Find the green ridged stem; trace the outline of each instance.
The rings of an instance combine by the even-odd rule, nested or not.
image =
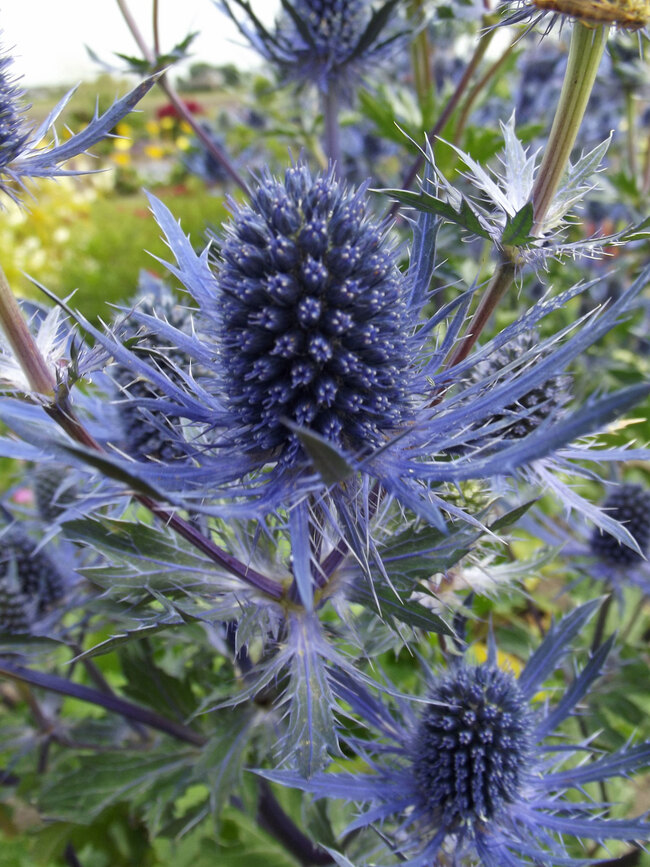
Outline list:
[[[535,217],[532,234],[538,234],[565,172],[590,96],[609,33],[609,26],[587,27],[576,20],[572,33],[568,61],[560,97],[542,162],[538,172],[532,195]]]

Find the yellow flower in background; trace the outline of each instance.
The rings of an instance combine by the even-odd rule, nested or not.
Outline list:
[[[144,152],[146,156],[154,160],[162,159],[165,154],[165,149],[159,144],[149,144],[144,147]]]
[[[523,669],[523,663],[515,656],[499,649],[497,652],[497,663],[498,667],[513,674],[518,677]],[[483,643],[479,643],[471,645],[471,652],[478,664],[481,664],[487,661],[488,655],[487,645]]]
[[[186,136],[178,136],[175,141],[177,148],[183,151],[190,149],[191,145],[190,139]]]
[[[157,121],[151,119],[146,122],[145,127],[146,131],[149,136],[154,137],[158,135],[160,131],[160,126]]]
[[[176,126],[176,121],[173,117],[165,116],[160,120],[160,125],[163,130],[171,130]]]
[[[123,152],[130,150],[133,144],[132,140],[119,138],[115,139],[113,145],[115,150]]]
[[[112,155],[112,159],[115,164],[119,166],[125,167],[131,164],[131,155],[127,152],[117,152]]]
[[[122,121],[117,124],[115,128],[116,134],[121,136],[130,137],[133,131],[131,125],[123,121]]]
[[[193,131],[191,126],[187,122],[183,120],[180,124],[180,131],[185,134],[187,135],[191,135]]]

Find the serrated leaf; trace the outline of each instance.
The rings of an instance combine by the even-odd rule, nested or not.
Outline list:
[[[473,234],[491,241],[491,236],[488,230],[481,222],[466,199],[461,197],[460,209],[457,211],[451,204],[425,192],[419,193],[396,189],[381,189],[380,192],[389,196],[404,204],[422,212],[427,212],[439,215],[449,222],[456,224]]]
[[[433,633],[451,636],[455,635],[454,630],[438,615],[415,600],[406,600],[399,598],[391,589],[379,587],[375,584],[374,590],[366,583],[357,582],[349,594],[351,600],[372,608],[384,619],[390,621],[394,619],[413,627]]]
[[[501,243],[505,246],[523,246],[529,243],[533,239],[530,233],[534,222],[534,207],[532,202],[528,202],[513,216],[507,218],[501,239]]]
[[[131,799],[154,787],[159,780],[185,773],[189,776],[196,761],[196,751],[180,750],[176,744],[171,751],[158,751],[142,755],[126,752],[80,756],[77,770],[61,777],[51,777],[42,794],[39,806],[44,813],[50,817],[82,824],[88,824],[107,807],[127,798]]]
[[[523,516],[537,501],[537,499],[533,499],[509,511],[497,519],[489,525],[489,529],[494,532],[504,529],[517,523]]]

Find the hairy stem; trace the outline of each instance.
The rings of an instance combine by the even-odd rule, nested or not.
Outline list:
[[[39,394],[53,396],[56,386],[55,378],[41,354],[23,316],[22,312],[5,276],[4,271],[0,267],[0,323],[2,330],[10,344],[11,348],[25,375],[31,390]]]

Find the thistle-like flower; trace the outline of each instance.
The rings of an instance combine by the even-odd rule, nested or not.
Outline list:
[[[314,179],[304,165],[287,171],[284,184],[267,176],[252,198],[251,205],[238,208],[223,245],[216,276],[220,300],[219,333],[224,370],[224,399],[237,421],[243,451],[277,453],[281,462],[294,460],[298,440],[287,428],[286,420],[316,432],[334,444],[355,451],[377,448],[389,431],[395,431],[408,418],[408,323],[401,275],[394,251],[385,244],[383,229],[371,221],[361,191],[353,193],[340,186],[330,174]]]
[[[461,295],[427,321],[420,320],[430,278],[432,238],[417,229],[411,271],[402,275],[385,227],[373,222],[362,192],[346,189],[331,172],[314,178],[305,165],[289,168],[282,182],[265,173],[249,205],[234,206],[234,217],[223,240],[220,260],[211,260],[209,250],[198,256],[169,212],[153,198],[152,207],[178,263],[167,265],[199,304],[192,335],[137,309],[132,315],[165,345],[174,346],[192,360],[192,368],[171,370],[121,346],[86,322],[85,327],[114,358],[160,391],[160,399],[147,403],[147,409],[164,411],[173,435],[177,418],[191,423],[204,438],[200,448],[178,436],[176,441],[193,459],[159,466],[142,461],[136,473],[162,490],[183,491],[189,510],[197,499],[202,507],[222,516],[234,508],[252,517],[303,502],[307,493],[331,494],[339,520],[346,524],[373,513],[354,500],[359,492],[353,477],[376,480],[384,491],[430,522],[443,527],[442,508],[455,516],[463,513],[437,493],[444,483],[514,474],[529,466],[535,480],[549,486],[549,466],[537,461],[556,451],[562,472],[573,469],[572,458],[597,459],[600,453],[574,447],[564,455],[561,447],[601,425],[647,392],[645,385],[588,404],[576,413],[557,416],[520,438],[498,437],[499,430],[532,414],[524,399],[555,377],[632,306],[646,279],[644,274],[610,307],[578,325],[571,337],[544,341],[525,352],[508,376],[491,375],[491,381],[468,382],[469,372],[582,290],[580,286],[541,302],[464,362],[447,370],[443,363],[459,334],[472,293]],[[477,438],[490,434],[490,448],[477,456]],[[440,398],[433,404],[432,380]],[[197,382],[196,369],[206,371]]]
[[[301,82],[312,81],[322,93],[335,86],[349,93],[351,86],[359,81],[368,67],[386,55],[399,36],[393,32],[386,34],[391,12],[396,5],[395,0],[388,0],[375,9],[368,0],[294,0],[282,3],[284,10],[273,31],[269,31],[257,17],[246,0],[221,0],[218,4],[228,14],[251,44],[265,59],[274,64],[286,78]],[[234,5],[245,14],[242,20],[232,10]]]
[[[614,490],[606,499],[602,507],[610,516],[622,524],[635,539],[640,550],[636,551],[629,546],[621,545],[619,540],[607,533],[595,529],[590,544],[593,554],[604,562],[612,566],[625,567],[642,563],[650,546],[650,492],[639,485],[627,483]]]
[[[568,848],[569,841],[647,840],[648,825],[642,818],[623,820],[603,818],[603,806],[586,798],[585,785],[642,770],[650,761],[650,742],[584,761],[593,751],[588,741],[572,745],[564,740],[559,752],[556,744],[547,742],[570,716],[602,671],[613,641],[601,645],[555,706],[536,697],[600,602],[594,601],[578,609],[553,626],[518,678],[498,667],[496,646],[490,643],[487,661],[477,666],[459,657],[447,673],[432,676],[429,693],[418,711],[402,700],[399,714],[393,714],[358,683],[338,677],[338,695],[380,735],[376,743],[349,737],[348,746],[370,765],[371,773],[319,773],[306,780],[292,772],[260,771],[263,776],[323,797],[336,797],[369,805],[349,826],[348,831],[379,823],[392,851],[409,867],[476,864],[487,866],[573,863]],[[371,863],[382,863],[380,854],[374,853]]]
[[[516,439],[524,437],[545,423],[552,423],[560,418],[564,407],[570,399],[569,386],[569,377],[565,375],[551,377],[522,396],[515,404],[505,407],[502,413],[498,414],[483,423],[493,425],[499,439]],[[509,376],[512,370],[527,353],[529,357],[532,349],[539,344],[539,335],[533,331],[518,336],[473,369],[470,378],[473,383],[490,383],[488,389]]]

